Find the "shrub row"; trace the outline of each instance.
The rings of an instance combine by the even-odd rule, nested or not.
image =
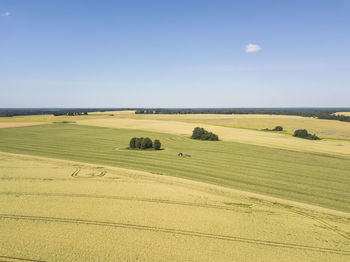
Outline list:
[[[157,139],[155,139],[153,143],[149,137],[143,138],[144,137],[138,138],[134,137],[130,139],[129,146],[131,148],[141,149],[145,149],[152,148],[152,147],[156,150],[160,150],[161,146],[161,142]]]
[[[202,140],[217,141],[219,140],[218,135],[215,134],[211,132],[209,132],[203,128],[197,127],[195,128],[194,129],[191,138],[194,139]]]

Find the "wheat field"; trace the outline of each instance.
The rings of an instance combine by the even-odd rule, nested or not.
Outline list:
[[[1,165],[0,220],[1,226],[0,259],[6,261],[137,261],[283,261],[287,257],[289,261],[312,261],[348,261],[350,254],[348,247],[350,225],[347,219],[348,215],[340,212],[276,198],[224,188],[208,184],[134,170],[98,165],[5,153],[0,153]]]

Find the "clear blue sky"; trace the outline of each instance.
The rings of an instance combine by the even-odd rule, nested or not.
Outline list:
[[[95,1],[83,0],[0,0],[0,107],[292,107],[309,107],[350,106],[350,0],[278,0],[274,1],[166,0]]]

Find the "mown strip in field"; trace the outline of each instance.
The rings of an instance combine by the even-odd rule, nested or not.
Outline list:
[[[0,129],[0,150],[15,153],[21,153],[73,160],[143,170],[155,173],[192,179],[232,187],[320,205],[341,210],[350,211],[349,191],[350,187],[350,160],[328,155],[319,155],[311,153],[292,151],[238,143],[221,141],[217,142],[195,141],[185,137],[137,130],[115,129],[64,124],[38,126],[6,129]],[[133,136],[147,136],[160,139],[165,147],[163,151],[138,151],[126,150],[129,140]],[[184,159],[177,156],[178,151],[192,154],[191,158]]]

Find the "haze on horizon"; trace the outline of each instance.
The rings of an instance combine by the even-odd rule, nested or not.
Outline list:
[[[0,108],[21,107],[229,107],[349,107],[350,87],[350,0],[271,1],[210,1],[206,0],[154,1],[85,1],[81,0],[39,1],[1,0],[0,5],[0,95]]]

